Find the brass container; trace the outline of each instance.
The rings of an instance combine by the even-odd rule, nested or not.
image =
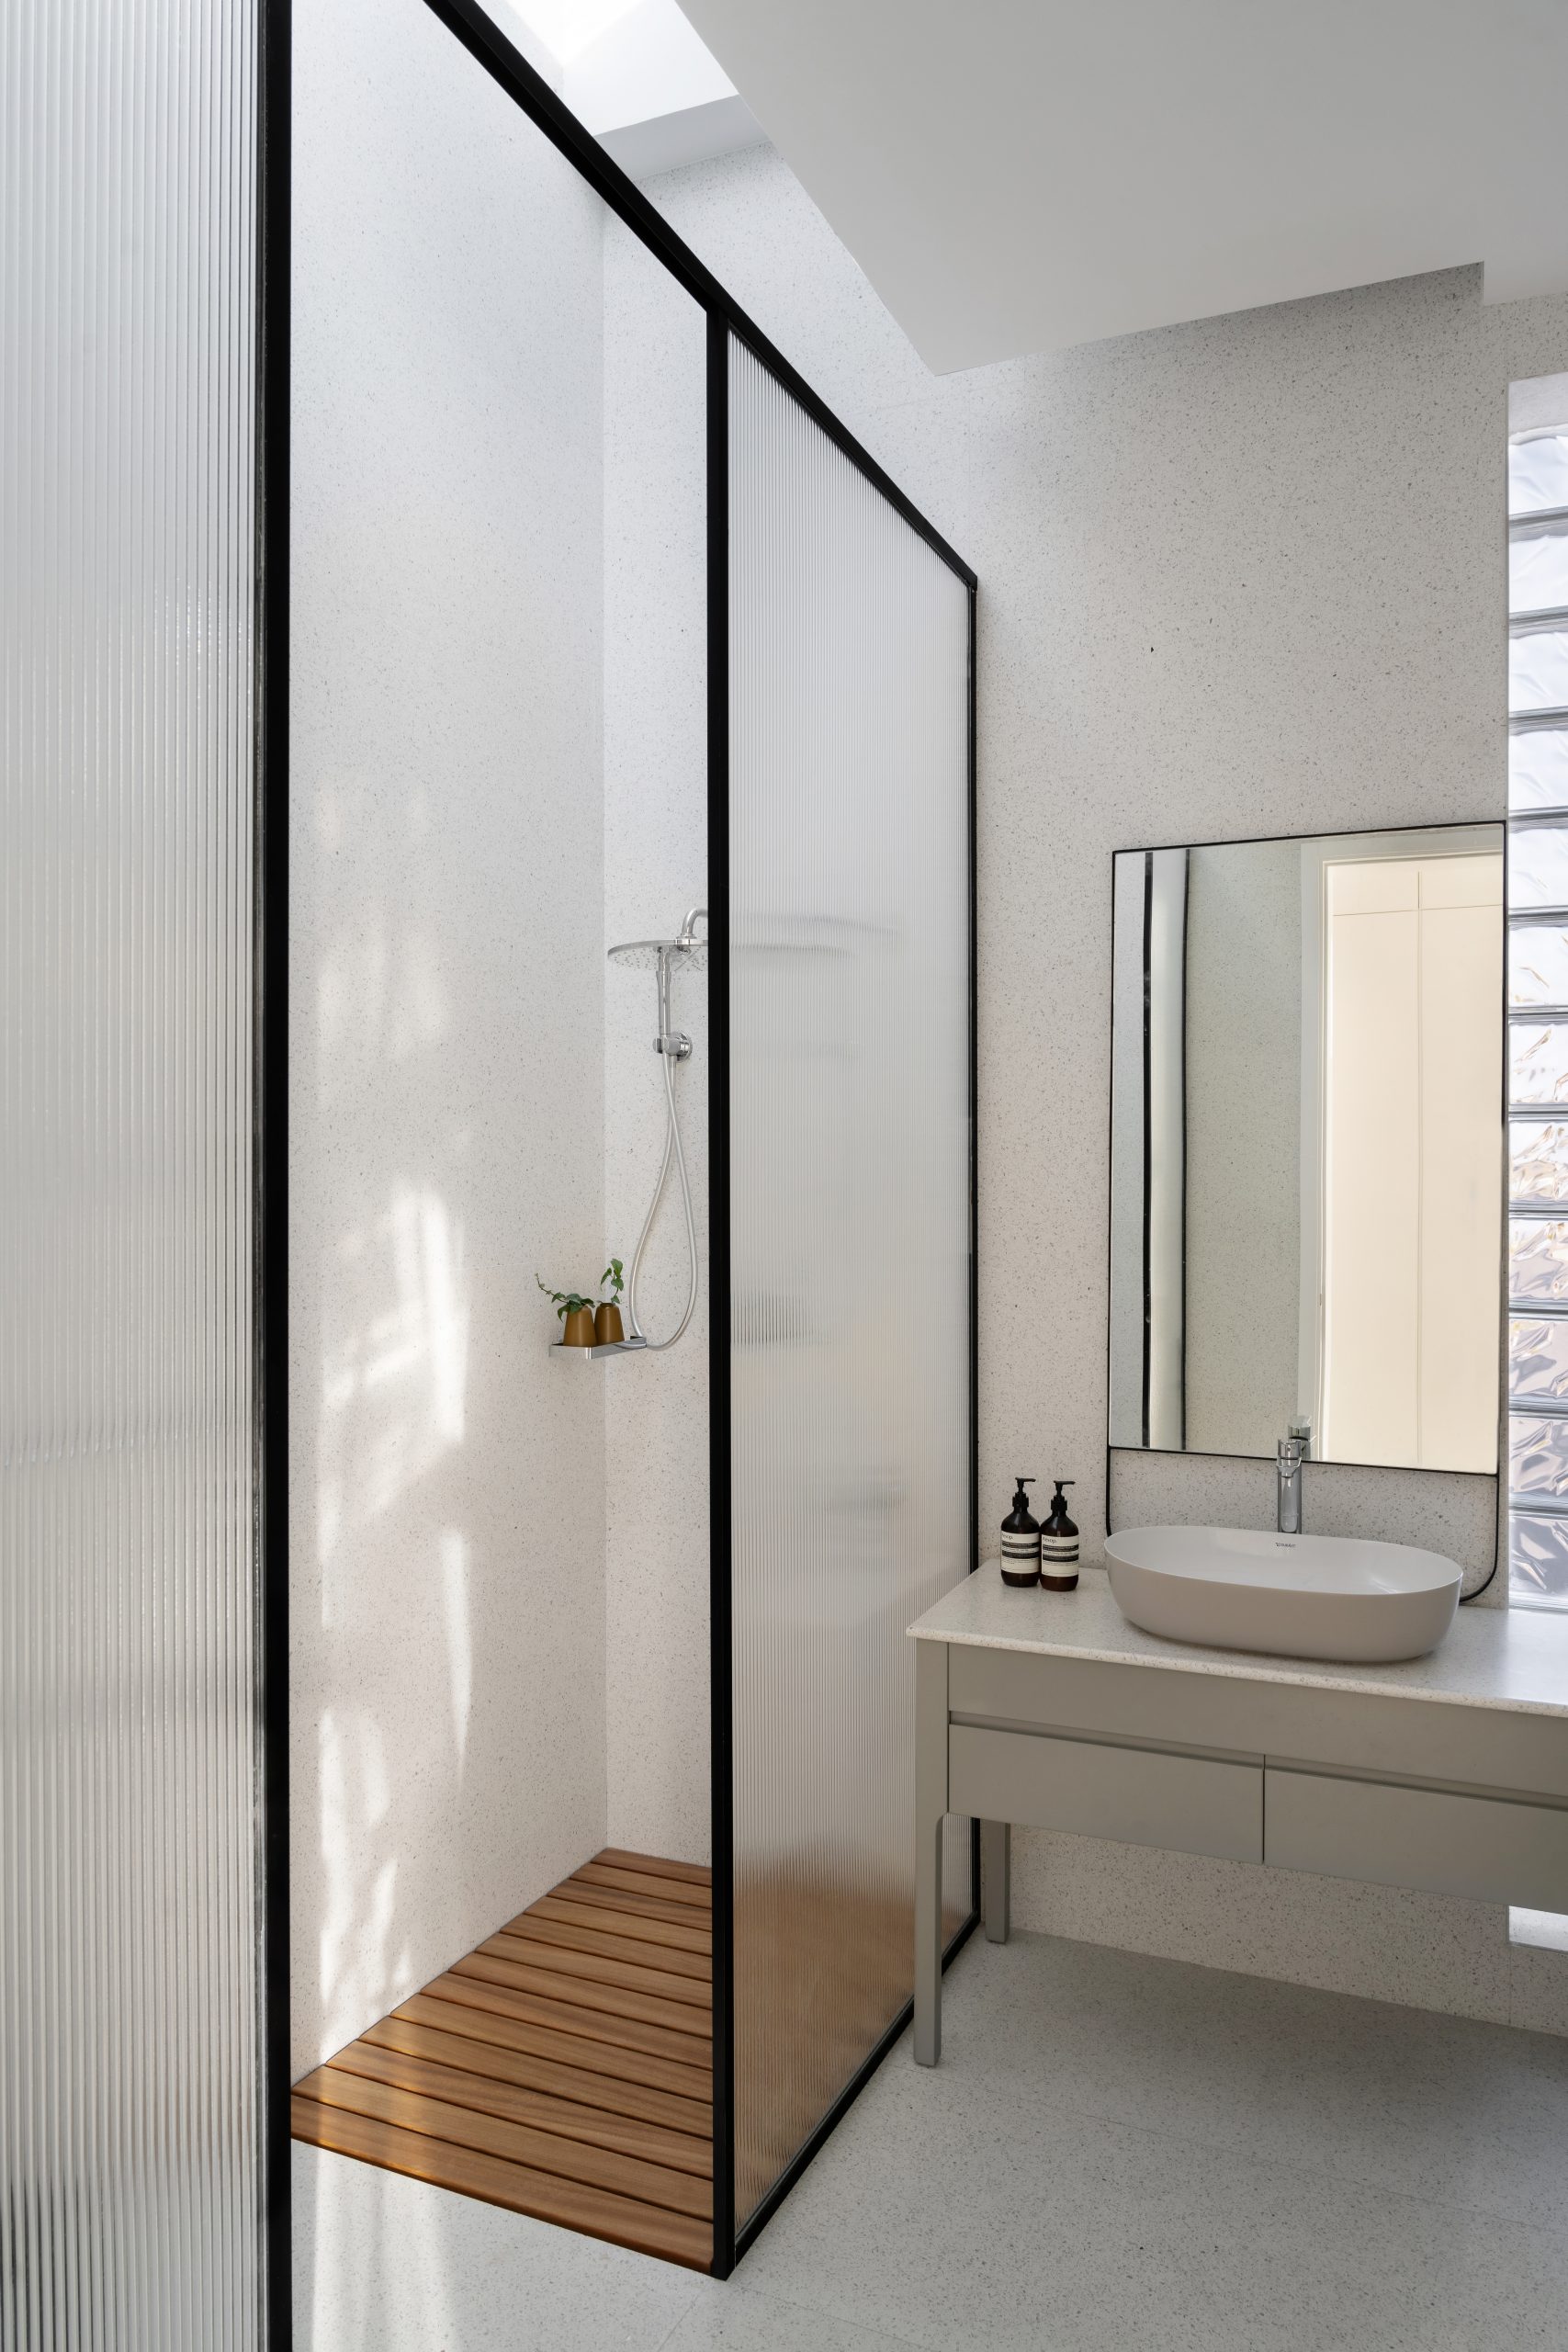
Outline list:
[[[595,1324],[592,1310],[585,1307],[570,1313],[563,1319],[562,1344],[570,1347],[592,1347],[595,1340]]]
[[[597,1307],[594,1321],[594,1336],[597,1344],[602,1345],[623,1343],[625,1336],[620,1308],[615,1303],[601,1302]]]

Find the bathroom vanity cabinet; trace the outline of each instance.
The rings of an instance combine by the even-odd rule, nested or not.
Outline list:
[[[934,2064],[940,2051],[942,1822],[950,1811],[982,1822],[985,1932],[995,1941],[1008,1934],[1008,1834],[1012,1824],[1568,1913],[1568,1620],[1536,1612],[1465,1609],[1437,1653],[1406,1664],[1359,1667],[1194,1648],[1160,1640],[1128,1625],[1096,1572],[1070,1596],[1008,1587],[987,1564],[910,1627],[917,1656],[915,2058]]]

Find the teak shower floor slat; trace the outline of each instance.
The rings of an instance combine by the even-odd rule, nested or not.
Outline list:
[[[295,2138],[680,2264],[706,2269],[712,2255],[711,1900],[709,1873],[693,1865],[608,1849],[296,2086],[290,2109]]]

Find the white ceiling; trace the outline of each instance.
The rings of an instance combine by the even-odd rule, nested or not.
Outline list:
[[[927,361],[941,371],[1424,271],[1481,262],[1489,300],[1568,288],[1568,0],[683,0],[685,14]]]

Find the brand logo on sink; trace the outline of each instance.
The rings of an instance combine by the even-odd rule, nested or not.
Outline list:
[[[1276,1548],[1290,1549],[1296,1548],[1294,1542],[1288,1539],[1276,1538]]]

